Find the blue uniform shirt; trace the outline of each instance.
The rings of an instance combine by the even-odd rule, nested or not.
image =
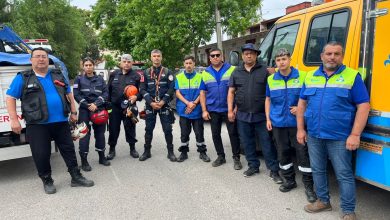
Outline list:
[[[43,124],[50,123],[67,121],[69,119],[64,116],[64,111],[61,99],[52,81],[51,73],[50,75],[48,71],[45,77],[43,77],[36,75],[44,90],[46,98],[48,111],[48,120]],[[20,99],[22,95],[23,87],[24,83],[22,75],[18,74],[14,79],[11,84],[6,93],[8,95],[16,99]],[[67,88],[67,93],[71,92],[70,85]],[[67,82],[68,86],[70,84]]]

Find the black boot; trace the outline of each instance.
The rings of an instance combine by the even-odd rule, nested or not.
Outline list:
[[[188,160],[188,156],[187,152],[181,152],[181,153],[178,159],[177,158],[177,162],[182,162],[186,160],[187,158]]]
[[[98,151],[99,159],[99,164],[101,164],[105,166],[110,166],[110,163],[107,159],[104,154],[104,151]]]
[[[42,180],[44,187],[45,193],[48,194],[52,194],[56,193],[56,189],[54,185],[53,184],[54,182],[50,175],[48,175],[46,176],[40,177]]]
[[[173,145],[168,145],[167,147],[168,153],[167,158],[172,162],[176,162],[177,160],[177,159],[174,153]]]
[[[69,170],[69,172],[72,178],[71,181],[71,186],[73,187],[82,186],[86,187],[90,187],[94,185],[94,182],[91,180],[89,180],[82,176],[82,175],[79,168],[75,167],[75,168]]]
[[[314,191],[313,186],[312,184],[309,184],[305,185],[305,192],[307,199],[308,202],[313,203],[317,200],[317,197],[315,192]]]
[[[115,158],[116,154],[115,150],[115,146],[110,146],[109,152],[106,158],[107,160],[111,160]]]
[[[150,158],[151,158],[151,146],[145,146],[145,149],[143,154],[139,157],[139,161],[144,161]]]
[[[286,180],[279,188],[280,191],[283,192],[288,192],[297,187],[297,184],[295,180]]]
[[[135,144],[131,144],[130,147],[130,156],[134,158],[139,158],[139,154],[136,150],[135,148]]]
[[[81,160],[81,169],[84,171],[88,172],[92,170],[92,169],[87,160],[87,157],[88,153],[86,152],[79,152]]]
[[[200,152],[199,157],[203,162],[210,162],[211,161],[207,154],[205,153],[207,152]]]
[[[240,170],[242,169],[242,165],[240,161],[240,157],[238,156],[233,156],[234,165],[234,169],[236,170]]]

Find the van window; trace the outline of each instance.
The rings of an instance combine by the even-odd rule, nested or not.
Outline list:
[[[315,17],[312,21],[311,27],[309,31],[309,36],[306,48],[305,64],[312,65],[317,65],[321,63],[320,55],[322,51],[323,46],[327,43],[333,41],[340,42],[344,47],[345,45],[347,30],[349,13],[345,11],[342,12],[337,12],[332,14],[328,14],[317,17]]]
[[[278,49],[282,48],[286,48],[292,55],[294,47],[297,34],[298,33],[299,23],[293,23],[295,24],[284,25],[279,28],[274,26],[274,27],[263,41],[260,47],[261,53],[259,59],[269,66],[275,66],[274,56]],[[280,24],[277,25],[280,26]]]

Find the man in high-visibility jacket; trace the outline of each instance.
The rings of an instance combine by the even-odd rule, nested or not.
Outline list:
[[[176,102],[176,110],[180,117],[181,141],[181,146],[178,148],[181,153],[177,161],[182,162],[188,158],[189,146],[189,136],[191,132],[191,127],[193,128],[196,138],[197,151],[200,153],[199,158],[205,162],[210,162],[210,158],[206,154],[207,149],[204,140],[204,126],[202,116],[201,106],[199,104],[200,100],[199,95],[201,89],[204,89],[204,85],[201,74],[194,71],[195,63],[195,58],[192,56],[186,56],[184,59],[184,64],[185,70],[176,76],[175,85],[177,101]]]
[[[202,108],[202,115],[203,119],[210,122],[213,142],[218,156],[216,160],[212,164],[213,167],[217,167],[222,165],[226,162],[224,149],[221,136],[221,131],[222,123],[225,122],[228,131],[232,152],[234,164],[234,169],[238,170],[242,169],[242,165],[240,161],[240,142],[235,119],[232,123],[228,119],[227,113],[228,109],[227,102],[228,85],[230,77],[235,68],[228,63],[223,63],[223,55],[221,50],[217,48],[210,50],[210,61],[211,65],[202,72],[202,77],[206,88],[200,92],[200,101]]]
[[[341,208],[343,215],[343,219],[357,219],[354,212],[356,203],[355,196],[355,181],[352,168],[352,151],[358,149],[360,142],[360,136],[366,124],[370,108],[368,92],[358,71],[354,70],[343,65],[343,45],[337,42],[331,42],[325,45],[321,54],[321,59],[323,63],[317,70],[308,72],[303,86],[301,91],[297,114],[297,138],[299,143],[303,145],[307,139],[309,150],[310,162],[313,174],[314,183],[318,200],[314,203],[309,204],[304,207],[305,211],[312,213],[331,210],[330,199],[327,178],[327,162],[329,158],[333,166],[340,189]],[[305,130],[305,121],[307,126],[308,136]]]
[[[309,202],[315,202],[317,198],[314,192],[313,185],[313,180],[310,165],[307,145],[298,143],[296,137],[297,130],[296,123],[296,113],[300,90],[305,79],[306,73],[298,70],[290,66],[291,56],[290,52],[284,48],[280,48],[275,55],[275,61],[279,71],[269,76],[267,82],[265,108],[267,123],[267,130],[272,131],[276,145],[281,173],[285,180],[283,184],[278,188],[282,192],[287,192],[298,186],[295,180],[295,172],[292,157],[291,147],[295,149],[297,158],[298,168],[302,173],[302,178],[305,188],[306,197]]]

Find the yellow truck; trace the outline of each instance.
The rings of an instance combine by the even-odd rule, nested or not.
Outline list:
[[[390,44],[387,37],[390,41],[390,16],[389,12],[390,6],[390,0],[334,0],[289,14],[281,18],[276,22],[260,45],[261,54],[258,59],[270,66],[275,66],[274,55],[279,48],[287,48],[292,54],[292,65],[300,70],[307,71],[315,69],[321,64],[320,55],[323,47],[327,42],[336,41],[341,42],[345,47],[344,64],[359,71],[365,79],[366,85],[370,94],[371,111],[367,125],[362,135],[360,148],[356,152],[356,164],[355,173],[357,178],[374,185],[390,191],[390,89]],[[237,54],[230,56],[232,64],[237,63]]]

